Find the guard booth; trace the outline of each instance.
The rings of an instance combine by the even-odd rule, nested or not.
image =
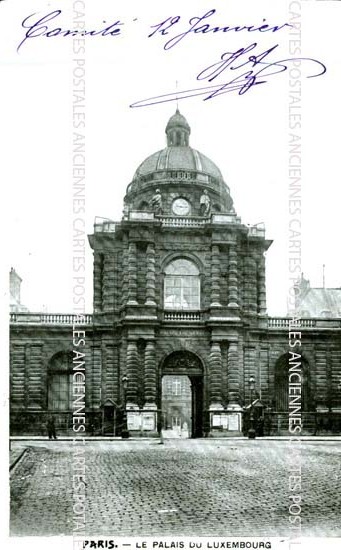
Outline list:
[[[264,421],[265,417],[264,415],[266,407],[265,406],[260,399],[256,398],[251,404],[244,408],[243,415],[243,435],[247,436],[250,428],[254,428],[256,432],[256,437],[260,437],[264,436]],[[253,422],[251,419],[251,411],[253,418]]]
[[[102,421],[101,434],[93,434],[96,435],[101,435],[111,437],[119,435],[119,433],[122,427],[121,424],[122,423],[121,418],[123,416],[121,412],[121,408],[116,402],[111,399],[107,399],[104,404],[102,408]]]

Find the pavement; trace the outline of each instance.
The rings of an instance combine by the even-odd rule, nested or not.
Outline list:
[[[168,439],[162,445],[156,440],[86,441],[84,448],[86,489],[84,498],[85,534],[95,536],[159,536],[193,535],[238,536],[289,536],[294,533],[293,526],[301,524],[301,531],[294,532],[303,536],[341,536],[340,517],[341,504],[340,477],[341,444],[338,438],[319,441],[315,438],[293,443],[287,440],[264,439],[251,440],[243,439],[198,440]],[[11,471],[11,535],[71,535],[75,526],[74,517],[81,522],[81,505],[73,509],[75,494],[71,478],[75,471],[75,448],[69,440],[11,440],[11,454],[27,450]]]

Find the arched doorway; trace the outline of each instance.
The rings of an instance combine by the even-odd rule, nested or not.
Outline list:
[[[163,424],[165,432],[172,430],[173,437],[178,432],[179,436],[195,438],[203,436],[203,366],[201,361],[194,353],[186,351],[177,351],[170,354],[162,364],[160,382],[161,407],[163,418]]]

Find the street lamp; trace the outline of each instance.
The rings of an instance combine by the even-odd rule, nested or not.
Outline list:
[[[249,380],[250,394],[250,402],[251,400],[250,407],[250,421],[248,433],[248,438],[251,439],[255,439],[256,435],[255,429],[254,426],[253,403],[253,392],[255,388],[255,380],[254,376],[250,376]]]
[[[122,378],[123,398],[123,427],[121,432],[121,436],[123,440],[129,438],[129,433],[127,423],[127,412],[126,408],[127,402],[126,393],[127,395],[128,378],[125,374]]]

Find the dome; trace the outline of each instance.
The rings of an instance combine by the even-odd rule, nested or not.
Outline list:
[[[186,129],[190,134],[190,127],[185,117],[180,113],[178,109],[177,108],[176,112],[169,120],[166,127],[166,133],[171,129],[179,127]]]
[[[203,172],[222,181],[223,177],[219,169],[213,161],[198,151],[190,147],[178,146],[180,147],[168,147],[151,155],[144,160],[137,169],[134,175],[133,180],[161,170],[187,170],[195,172]]]
[[[176,197],[182,197],[192,204],[191,215],[197,215],[201,194],[206,190],[212,203],[215,207],[215,211],[223,212],[230,211],[233,207],[233,202],[230,196],[228,187],[225,183],[221,172],[215,163],[203,154],[189,145],[190,127],[186,119],[178,110],[170,118],[166,126],[167,147],[156,152],[147,157],[138,167],[128,188],[125,200],[129,208],[136,209],[147,208],[155,191],[158,189],[162,194],[163,204],[168,205],[166,210],[170,212],[170,206]]]

